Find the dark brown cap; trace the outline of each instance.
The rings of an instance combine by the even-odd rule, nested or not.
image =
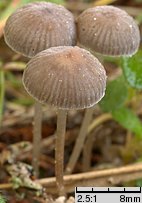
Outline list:
[[[77,47],[65,46],[55,47],[43,51],[38,54],[31,59],[28,64],[24,72],[23,77],[23,81],[25,88],[30,95],[34,97],[37,101],[54,106],[58,108],[65,109],[79,109],[88,108],[94,105],[101,100],[105,93],[106,81],[106,73],[103,67],[99,61],[89,52],[76,46]]]
[[[5,41],[14,51],[19,52],[27,57],[31,57],[43,50],[52,47],[56,46],[60,46],[75,45],[76,41],[76,31],[74,19],[72,13],[62,6],[51,3],[43,2],[36,3],[31,3],[24,6],[16,10],[8,19],[5,26],[4,33]]]
[[[139,29],[136,23],[132,17],[128,15],[125,11],[120,9],[113,6],[98,6],[96,7],[87,9],[79,16],[77,21],[78,37],[79,41],[82,45],[91,49],[99,53],[107,55],[114,55],[118,56],[125,55],[131,55],[135,54],[139,47],[140,41],[140,34]]]

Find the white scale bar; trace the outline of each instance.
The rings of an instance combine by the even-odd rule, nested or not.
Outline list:
[[[75,192],[75,203],[122,203],[120,202],[127,203],[142,203],[142,196],[141,187],[76,187]]]

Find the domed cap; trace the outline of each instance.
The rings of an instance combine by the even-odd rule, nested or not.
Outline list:
[[[43,2],[36,3],[31,3],[24,6],[16,10],[8,19],[5,26],[4,33],[5,40],[8,45],[15,51],[20,53],[26,56],[31,57],[43,50],[52,47],[56,46],[60,46],[75,45],[76,41],[76,31],[74,19],[73,15],[65,8],[62,6],[51,3]]]
[[[61,109],[81,109],[90,107],[99,102],[104,95],[105,91],[106,83],[106,74],[104,69],[100,62],[92,55],[87,51],[78,47],[64,46],[59,47],[54,47],[43,51],[38,54],[30,60],[24,72],[23,77],[23,81],[25,88],[30,95],[34,97],[37,101],[51,105]]]
[[[95,51],[105,55],[114,55],[118,56],[125,55],[131,55],[135,54],[138,49],[140,42],[140,36],[139,29],[136,23],[132,17],[128,15],[125,11],[115,7],[111,6],[98,6],[96,7],[87,9],[78,17],[77,24],[79,42],[83,45]]]

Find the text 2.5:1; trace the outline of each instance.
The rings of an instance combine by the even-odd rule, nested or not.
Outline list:
[[[96,201],[96,195],[86,195],[88,194],[84,195],[78,194],[77,199],[77,203],[95,203]]]

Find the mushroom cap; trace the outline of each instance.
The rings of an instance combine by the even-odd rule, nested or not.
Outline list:
[[[60,47],[53,47],[49,49],[43,51],[38,54],[31,59],[27,65],[23,75],[23,82],[24,86],[28,93],[38,101],[56,107],[60,109],[79,109],[88,108],[94,105],[101,100],[105,93],[106,81],[106,73],[104,68],[98,60],[89,52],[84,49],[78,47],[66,46],[62,46]]]
[[[96,7],[87,9],[78,17],[77,22],[77,29],[79,42],[84,46],[91,49],[92,50],[105,55],[118,56],[127,55],[131,55],[135,54],[139,47],[140,41],[140,34],[139,29],[136,23],[132,17],[128,15],[125,11],[120,9],[113,6],[98,6]]]
[[[65,46],[69,45],[70,46],[75,45],[76,41],[76,30],[74,18],[71,12],[61,5],[57,5],[53,3],[41,2],[34,3],[30,3],[16,10],[8,19],[5,26],[4,30],[4,34],[5,40],[9,47],[15,51],[20,53],[28,57],[32,57],[41,51],[51,47],[58,46]]]

